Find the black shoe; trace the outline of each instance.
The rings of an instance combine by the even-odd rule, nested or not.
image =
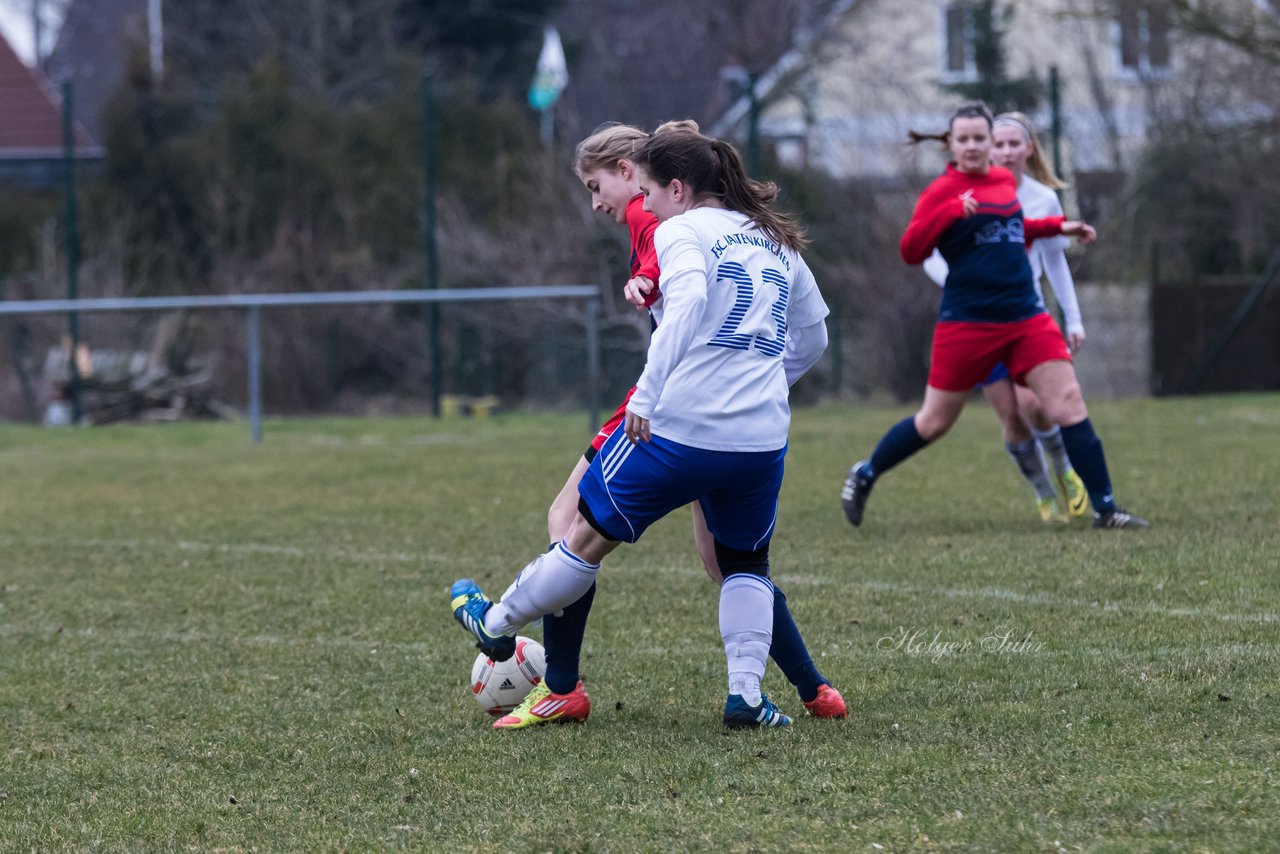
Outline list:
[[[843,509],[847,519],[853,526],[859,526],[862,520],[867,499],[874,484],[873,480],[861,472],[867,461],[862,461],[851,467],[843,484],[841,495]]]
[[[1112,509],[1101,513],[1095,512],[1093,518],[1092,527],[1102,529],[1131,529],[1148,528],[1152,525],[1148,520],[1131,514],[1118,506]]]

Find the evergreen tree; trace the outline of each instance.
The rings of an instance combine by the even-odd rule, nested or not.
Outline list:
[[[1008,76],[1005,39],[1014,11],[1013,3],[1000,3],[995,0],[968,0],[958,5],[967,19],[968,30],[972,35],[972,47],[977,80],[942,84],[944,90],[958,94],[967,99],[984,101],[996,113],[1014,110],[1031,113],[1043,97],[1044,85],[1033,70],[1029,75],[1014,79]]]

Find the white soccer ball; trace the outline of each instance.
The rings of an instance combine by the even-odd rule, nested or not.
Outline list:
[[[546,670],[545,651],[541,644],[530,638],[518,636],[514,655],[505,662],[495,662],[483,653],[478,655],[472,667],[471,678],[472,691],[477,702],[488,714],[496,716],[509,712],[522,702],[532,688],[541,682]]]

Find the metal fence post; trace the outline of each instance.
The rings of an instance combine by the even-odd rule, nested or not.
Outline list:
[[[78,300],[78,284],[79,250],[76,199],[74,118],[73,113],[73,83],[68,79],[62,83],[62,131],[64,154],[65,218],[68,288],[68,300]],[[78,313],[74,309],[68,313],[70,348],[70,386],[73,424],[79,424],[82,417],[82,384],[77,357],[79,346],[79,330]]]
[[[1051,122],[1051,134],[1052,144],[1051,149],[1054,173],[1059,176],[1063,175],[1061,143],[1062,134],[1061,95],[1059,67],[1053,64],[1049,69],[1049,79]]]
[[[262,441],[261,361],[260,320],[260,306],[252,305],[247,310],[248,364],[248,408],[252,442],[256,444]]]
[[[434,132],[434,99],[431,73],[423,72],[421,76],[421,107],[422,157],[424,181],[424,231],[426,271],[425,285],[428,290],[436,291],[439,287],[438,258],[436,235],[436,162]],[[440,306],[438,302],[433,302],[428,306],[431,371],[431,410],[434,417],[441,416],[441,397],[443,390],[442,348],[440,338]]]

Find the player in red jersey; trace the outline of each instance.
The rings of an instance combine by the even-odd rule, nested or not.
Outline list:
[[[921,264],[936,247],[950,267],[932,343],[931,367],[923,405],[915,415],[896,424],[882,438],[870,458],[851,467],[842,488],[842,506],[851,524],[860,525],[871,489],[879,476],[946,433],[957,419],[972,391],[1002,361],[1014,382],[1030,387],[1041,401],[1046,415],[1060,426],[1069,459],[1084,483],[1094,509],[1094,527],[1110,529],[1148,527],[1149,523],[1115,505],[1103,448],[1089,419],[1066,342],[1035,289],[1025,251],[1028,241],[1064,233],[1088,242],[1097,235],[1089,224],[1052,217],[1024,221],[1011,171],[991,164],[993,117],[984,104],[970,104],[955,112],[944,135],[931,137],[913,134],[913,140],[933,138],[944,140],[955,159],[922,193],[900,243],[901,256],[909,264]]]
[[[577,146],[574,168],[591,195],[592,209],[628,226],[631,252],[630,276],[623,295],[640,310],[649,309],[655,325],[661,321],[662,305],[654,234],[659,221],[645,209],[632,152],[634,147],[650,137],[644,131],[618,123],[603,126]],[[495,728],[513,729],[555,720],[583,720],[589,712],[589,701],[579,679],[580,654],[586,623],[596,591],[594,583],[581,598],[558,614],[543,618],[547,671],[544,681],[520,707],[494,724]],[[815,666],[789,610],[784,593],[775,587],[773,642],[769,653],[795,687],[808,712],[815,717],[846,717],[847,704]],[[548,510],[548,533],[554,545],[566,535],[579,507],[578,486],[592,459],[624,419],[634,386],[611,418],[600,429]],[[707,573],[717,585],[723,582],[712,537],[698,502],[692,504],[694,540]],[[692,122],[674,122],[659,128],[656,134],[671,128],[698,129]]]

